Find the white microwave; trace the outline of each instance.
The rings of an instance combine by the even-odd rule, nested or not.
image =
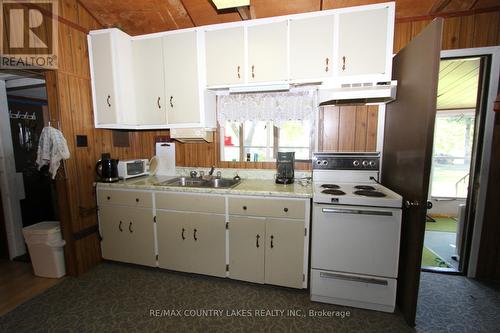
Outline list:
[[[118,162],[118,175],[120,179],[127,179],[140,176],[149,175],[149,159],[137,159],[135,160],[126,160]]]

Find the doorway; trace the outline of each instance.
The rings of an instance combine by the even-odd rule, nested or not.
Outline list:
[[[2,147],[6,156],[4,168],[9,179],[2,186],[2,192],[9,191],[10,205],[2,207],[4,210],[9,209],[10,216],[2,222],[2,226],[9,231],[7,235],[9,243],[10,257],[23,261],[28,261],[29,257],[23,251],[19,251],[19,243],[24,246],[21,233],[22,228],[43,221],[52,221],[57,220],[57,207],[55,187],[48,172],[48,168],[44,167],[39,170],[36,162],[38,143],[42,130],[49,122],[49,115],[45,80],[44,76],[37,73],[16,71],[6,72],[0,71],[0,78],[3,82],[2,87],[2,96],[6,96],[6,101],[3,105],[3,119],[10,121],[4,126],[7,133],[1,137]]]
[[[487,61],[486,57],[463,57],[461,58],[442,58],[440,62],[436,115],[435,121],[431,172],[429,188],[429,194],[424,243],[421,264],[423,270],[432,271],[462,273],[465,255],[464,240],[469,237],[463,232],[469,232],[466,228],[466,206],[470,193],[470,185],[474,181],[471,171],[474,162],[472,157],[479,157],[474,148],[481,147],[482,136],[476,135],[480,128],[479,118],[482,92],[482,81]]]

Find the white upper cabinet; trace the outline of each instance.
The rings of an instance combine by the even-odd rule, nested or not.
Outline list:
[[[244,27],[240,27],[212,30],[205,31],[206,70],[207,80],[207,86],[227,85],[243,83],[245,81],[244,68],[245,58]]]
[[[363,76],[367,81],[378,80],[391,80],[393,30],[394,18],[394,7],[385,6],[374,9],[365,9],[342,12],[338,14],[338,36],[337,41],[338,45],[337,74],[343,82],[364,82],[365,80],[358,78]]]
[[[163,58],[162,37],[156,38],[140,39],[133,41],[134,70],[136,98],[136,111],[138,114],[138,123],[148,125],[157,125],[166,124],[166,112],[167,106],[165,98],[164,73],[163,69]]]
[[[95,126],[100,127],[108,125],[112,126],[119,123],[134,122],[133,117],[134,91],[132,77],[132,66],[131,41],[129,36],[117,29],[106,29],[93,32],[88,36],[92,84],[92,88]]]
[[[254,25],[248,26],[248,69],[248,82],[284,81],[288,79],[288,62],[287,37],[288,21]]]
[[[190,31],[169,34],[163,37],[163,50],[164,66],[165,90],[167,113],[167,121],[169,124],[200,123],[200,102],[199,89],[197,39],[197,33],[194,29]]]
[[[314,80],[319,78],[330,77],[333,75],[334,31],[334,14],[320,16],[307,18],[292,18],[290,21],[290,80]]]

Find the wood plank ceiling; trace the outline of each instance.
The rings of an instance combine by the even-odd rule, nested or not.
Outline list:
[[[479,80],[480,62],[480,58],[467,58],[469,59],[447,60],[441,60],[440,67],[438,89],[437,110],[455,109],[474,109],[476,106]]]
[[[238,21],[242,19],[236,10],[217,11],[210,0],[78,0],[104,27],[117,27],[132,35],[136,35],[220,23]],[[499,8],[498,0],[396,0],[396,18],[402,20],[410,18],[440,14],[486,9],[487,8]],[[264,0],[251,0],[251,5],[256,18],[260,18],[315,11],[376,3],[387,2],[383,0],[278,0],[274,1]]]

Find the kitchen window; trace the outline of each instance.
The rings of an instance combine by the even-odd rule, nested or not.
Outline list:
[[[315,91],[300,91],[298,92],[290,92],[230,95],[218,97],[218,110],[217,115],[220,128],[220,149],[222,161],[249,162],[274,162],[278,151],[288,152],[293,151],[297,160],[309,160],[314,149],[314,127],[317,108]]]
[[[221,140],[221,160],[226,161],[250,161],[254,162],[275,161],[276,157],[278,151],[291,151],[295,152],[295,158],[299,160],[309,160],[314,146],[313,134],[311,121],[307,120],[290,120],[282,123],[280,127],[275,126],[272,121],[248,121],[240,122],[226,121],[225,125],[221,130],[223,137]]]

